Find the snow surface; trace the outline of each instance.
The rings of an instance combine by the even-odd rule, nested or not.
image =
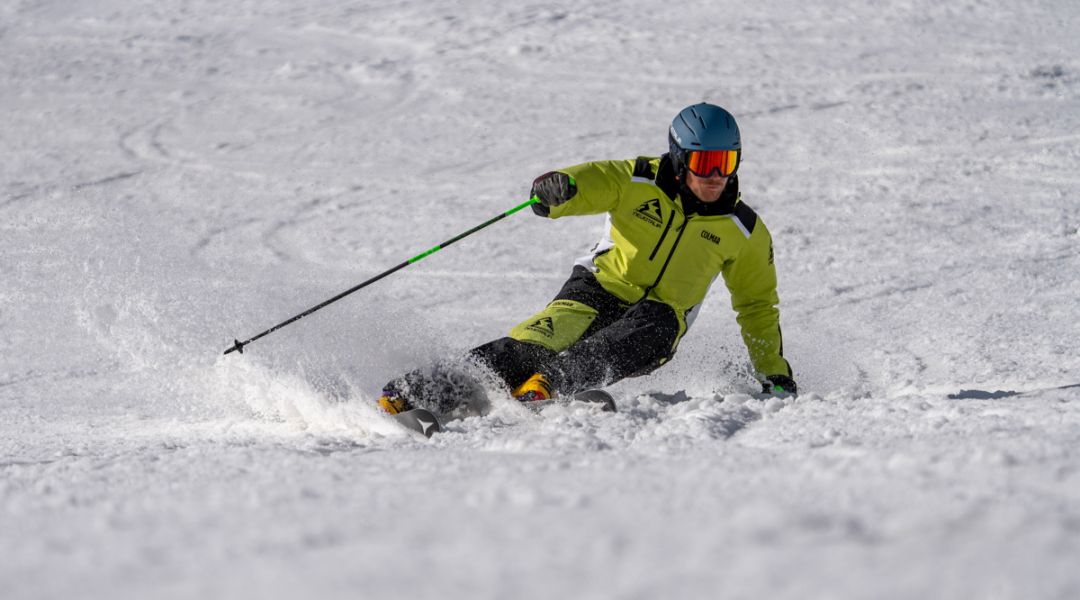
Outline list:
[[[0,12],[0,598],[1078,598],[1080,593],[1080,6],[1075,0],[647,3],[638,0],[540,3],[398,1],[2,0]],[[787,355],[805,392],[796,400],[756,401],[726,293],[719,285],[672,364],[652,376],[613,386],[620,414],[554,407],[539,416],[497,397],[491,415],[455,421],[430,441],[409,436],[371,407],[380,385],[397,372],[492,339],[545,304],[601,232],[602,217],[546,221],[522,212],[250,347],[244,355],[221,356],[223,349],[523,201],[532,177],[556,166],[664,152],[667,123],[682,106],[705,99],[736,113],[744,135],[743,194],[774,231]]]

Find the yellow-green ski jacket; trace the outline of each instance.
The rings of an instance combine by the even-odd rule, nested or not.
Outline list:
[[[646,298],[671,305],[688,328],[717,275],[723,275],[753,366],[762,376],[780,374],[791,376],[790,368],[783,355],[771,237],[760,217],[740,199],[737,176],[733,177],[718,202],[706,204],[683,194],[667,155],[616,161],[596,161],[558,170],[575,179],[578,191],[569,201],[556,207],[533,206],[537,213],[553,218],[608,213],[608,233],[580,263],[591,270],[606,290],[629,304]]]

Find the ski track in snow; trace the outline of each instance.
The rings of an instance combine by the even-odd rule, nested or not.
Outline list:
[[[19,0],[0,9],[0,418],[0,597],[392,597],[549,598],[1080,598],[1080,388],[1080,350],[1075,332],[1080,294],[1080,8],[1064,0],[1011,5],[979,2],[718,3],[662,9],[636,2],[530,4],[399,2],[63,2]],[[431,441],[404,432],[372,406],[380,384],[410,366],[462,353],[540,309],[602,232],[602,219],[510,218],[229,357],[224,348],[518,204],[537,173],[580,161],[664,152],[664,126],[680,107],[705,99],[725,105],[738,116],[746,146],[742,193],[775,235],[786,349],[804,393],[797,399],[757,400],[725,290],[717,286],[673,362],[653,375],[613,385],[618,414],[555,405],[536,415],[493,390],[490,414],[452,421]]]

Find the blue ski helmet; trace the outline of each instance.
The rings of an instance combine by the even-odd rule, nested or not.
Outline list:
[[[684,108],[674,119],[669,130],[669,152],[677,174],[683,175],[687,167],[687,158],[690,152],[697,151],[723,150],[736,152],[736,160],[728,175],[734,174],[741,159],[741,139],[739,130],[734,117],[726,110],[718,106],[706,103],[701,103]]]

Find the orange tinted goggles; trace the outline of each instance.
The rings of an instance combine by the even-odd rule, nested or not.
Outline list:
[[[737,168],[739,162],[740,152],[736,150],[711,150],[707,151],[690,151],[687,156],[687,167],[691,172],[700,177],[710,177],[714,171],[719,171],[720,175],[725,177],[733,174]]]

